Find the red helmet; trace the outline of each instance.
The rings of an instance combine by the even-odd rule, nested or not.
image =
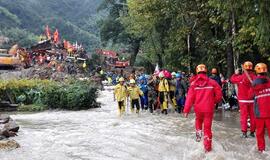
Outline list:
[[[207,70],[206,65],[202,64],[201,64],[196,67],[196,71],[197,75],[199,73],[207,73]]]
[[[243,68],[246,70],[252,70],[253,68],[253,63],[249,61],[247,61],[243,64]]]

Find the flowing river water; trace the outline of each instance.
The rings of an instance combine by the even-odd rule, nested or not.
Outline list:
[[[136,115],[128,114],[121,118],[117,116],[116,104],[113,100],[112,91],[107,88],[106,90],[101,92],[99,100],[102,104],[101,108],[84,111],[50,111],[39,113],[18,114],[10,115],[21,125],[19,136],[14,138],[22,147],[11,151],[0,151],[0,159],[3,160],[201,160],[205,159],[214,160],[270,160],[270,144],[268,138],[266,142],[267,146],[267,150],[264,154],[257,153],[256,140],[251,138],[245,139],[240,139],[240,134],[238,118],[238,113],[224,112],[226,113],[218,113],[213,124],[213,151],[209,153],[205,154],[203,148],[203,144],[195,142],[194,121],[194,117],[192,113],[188,119],[183,118],[174,112],[166,116],[158,114],[152,115],[147,112]]]

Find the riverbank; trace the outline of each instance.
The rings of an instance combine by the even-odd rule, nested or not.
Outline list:
[[[1,103],[6,105],[8,107],[5,109],[9,110],[8,103],[10,103],[10,106],[15,106],[15,104],[19,104],[18,111],[41,111],[49,109],[75,110],[88,109],[93,108],[100,107],[96,100],[98,93],[98,86],[95,85],[95,83],[89,80],[85,80],[67,79],[61,82],[52,80],[30,79],[21,79],[17,80],[10,80],[0,81],[0,95]],[[4,112],[5,107],[2,107]]]

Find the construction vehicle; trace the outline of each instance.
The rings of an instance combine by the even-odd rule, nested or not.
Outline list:
[[[13,68],[17,67],[21,65],[21,61],[19,57],[17,56],[15,56],[11,54],[9,54],[7,49],[0,49],[0,67],[9,67]]]

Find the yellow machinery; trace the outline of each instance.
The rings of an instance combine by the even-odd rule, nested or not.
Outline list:
[[[8,50],[4,49],[0,49],[0,67],[16,67],[20,65],[21,65],[21,59],[20,61],[19,57],[17,57],[11,54],[8,54]]]

